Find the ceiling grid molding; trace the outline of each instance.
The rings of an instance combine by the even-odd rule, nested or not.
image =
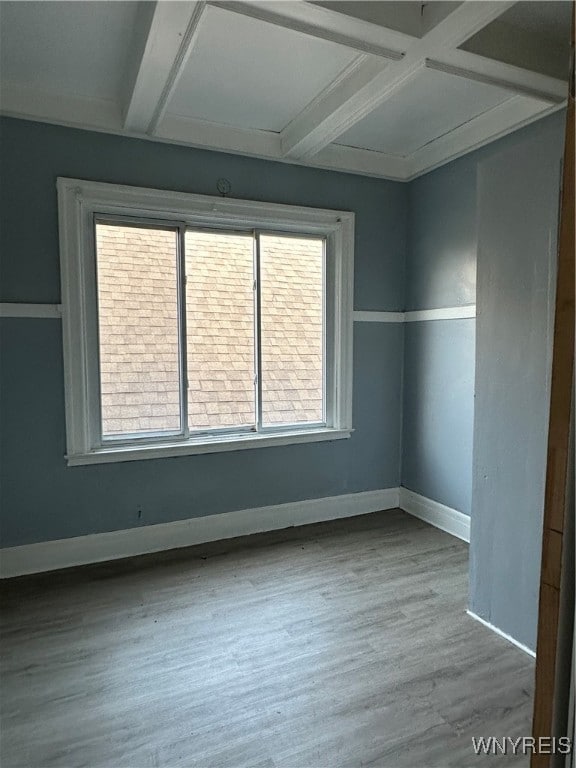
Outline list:
[[[131,132],[151,133],[163,116],[167,104],[192,50],[200,20],[205,7],[205,2],[160,2],[155,3],[144,45],[135,67],[137,73],[125,106],[124,127]]]
[[[407,37],[398,33],[383,35],[383,40],[387,41],[388,45],[348,34],[344,31],[352,20],[348,18],[344,23],[342,31],[336,28],[326,28],[314,20],[315,10],[324,13],[323,9],[309,6],[305,3],[298,3],[298,7],[289,10],[285,3],[269,2],[238,2],[238,0],[208,0],[207,4],[231,12],[269,23],[343,46],[364,54],[369,54],[391,60],[400,60],[404,57],[402,51],[398,50],[398,46],[406,42]],[[309,15],[309,9],[312,9],[312,19]],[[392,32],[383,28],[383,32]],[[325,22],[325,18],[321,15],[321,19]]]
[[[310,157],[344,133],[382,104],[415,76],[426,66],[426,59],[440,55],[445,50],[456,47],[503,13],[515,3],[504,0],[497,2],[478,2],[466,0],[420,39],[415,39],[406,52],[404,58],[387,66],[376,67],[368,61],[362,71],[356,73],[356,82],[343,82],[340,87],[340,93],[332,92],[323,99],[309,106],[283,131],[282,144],[284,154],[300,159]]]
[[[465,79],[505,89],[516,95],[522,95],[552,104],[558,104],[566,101],[566,93],[567,83],[561,80],[500,62],[461,50],[455,50],[444,53],[441,59],[425,59],[426,68],[445,73],[452,74]]]
[[[87,93],[62,93],[41,89],[36,82],[2,82],[0,112],[5,115],[122,135],[400,181],[408,181],[564,107],[568,82],[457,48],[516,4],[511,0],[486,1],[466,0],[450,10],[447,3],[424,9],[420,38],[309,2],[277,2],[273,0],[169,2],[141,4],[133,34],[122,99],[97,98]],[[169,112],[172,97],[196,60],[189,61],[205,28],[203,17],[214,8],[233,26],[238,15],[261,25],[268,24],[315,40],[330,43],[357,55],[280,131],[243,127]],[[453,127],[437,125],[438,135],[394,153],[338,143],[338,139],[405,88],[412,88],[428,72],[466,83],[500,90],[501,100]]]
[[[410,181],[427,172],[483,146],[501,137],[561,108],[562,104],[551,106],[547,104],[543,110],[541,101],[515,96],[487,111],[477,117],[422,147],[407,159],[406,180]]]

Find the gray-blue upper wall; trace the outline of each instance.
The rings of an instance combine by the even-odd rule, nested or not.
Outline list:
[[[474,304],[476,295],[476,171],[478,160],[477,153],[473,153],[416,180],[409,185],[409,217],[406,268],[406,310],[430,309]]]
[[[565,116],[563,111],[552,115],[487,145],[409,183],[406,267],[406,310],[415,310],[470,305],[476,302],[476,276],[478,233],[477,179],[479,163],[507,149],[522,146],[526,140],[532,140],[544,150],[551,134],[560,137]],[[562,143],[558,138],[555,149],[557,155],[561,152]]]
[[[355,323],[354,396],[354,436],[347,441],[90,467],[66,468],[61,333],[59,320],[0,320],[2,352],[2,396],[0,400],[0,445],[2,452],[0,527],[4,546],[128,527],[283,502],[402,485],[469,515],[471,507],[475,320],[432,321],[406,324]],[[213,194],[218,177],[229,178],[234,197],[351,210],[356,213],[355,309],[391,311],[456,306],[475,303],[477,234],[477,170],[479,162],[530,137],[545,146],[551,135],[560,135],[563,115],[559,113],[466,156],[407,185],[193,149],[9,119],[0,120],[0,301],[59,302],[59,264],[55,181],[58,175]]]
[[[406,212],[407,188],[404,184],[179,146],[5,118],[0,120],[0,209],[2,220],[0,235],[1,263],[0,302],[58,302],[60,297],[57,218],[56,178],[60,176],[212,195],[217,195],[216,184],[220,177],[226,177],[232,184],[231,197],[242,199],[352,211],[356,212],[355,269],[355,310],[401,311],[404,307]]]
[[[0,406],[1,495],[0,526],[2,546],[11,546],[293,501],[398,486],[400,479],[401,379],[404,329],[398,324],[354,323],[354,365],[353,436],[347,440],[206,455],[70,468],[66,466],[61,328],[59,320],[5,319],[0,322],[2,376]],[[0,123],[0,283],[0,302],[51,303],[60,300],[56,177],[64,176],[215,195],[217,178],[229,178],[233,197],[354,211],[356,215],[355,271],[355,309],[401,311],[404,304],[404,268],[407,186],[403,184],[31,122],[4,118]]]

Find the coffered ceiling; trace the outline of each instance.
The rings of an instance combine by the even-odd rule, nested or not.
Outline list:
[[[562,107],[567,92],[570,10],[569,0],[557,2],[442,2],[305,2],[301,0],[250,2],[122,2],[10,2],[0,2],[0,111],[8,115],[382,177],[403,180],[410,179]]]

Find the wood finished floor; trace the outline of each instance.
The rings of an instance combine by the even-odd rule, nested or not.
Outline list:
[[[15,579],[3,585],[1,767],[130,768],[177,766],[184,768],[312,768],[442,768],[493,765],[528,766],[528,758],[474,756],[470,737],[530,735],[533,662],[528,656],[466,615],[467,545],[397,510],[48,575]]]

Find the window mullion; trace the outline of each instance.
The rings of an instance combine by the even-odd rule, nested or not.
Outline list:
[[[260,235],[258,231],[254,230],[254,293],[255,327],[254,355],[255,361],[255,395],[256,417],[256,429],[259,433],[262,428],[262,370],[261,347],[262,330],[261,327],[261,301],[260,268]]]
[[[187,354],[187,333],[186,310],[186,280],[185,239],[186,228],[185,224],[178,224],[178,231],[178,304],[179,332],[179,356],[180,378],[180,408],[181,432],[185,438],[189,438],[188,401],[188,377]]]

